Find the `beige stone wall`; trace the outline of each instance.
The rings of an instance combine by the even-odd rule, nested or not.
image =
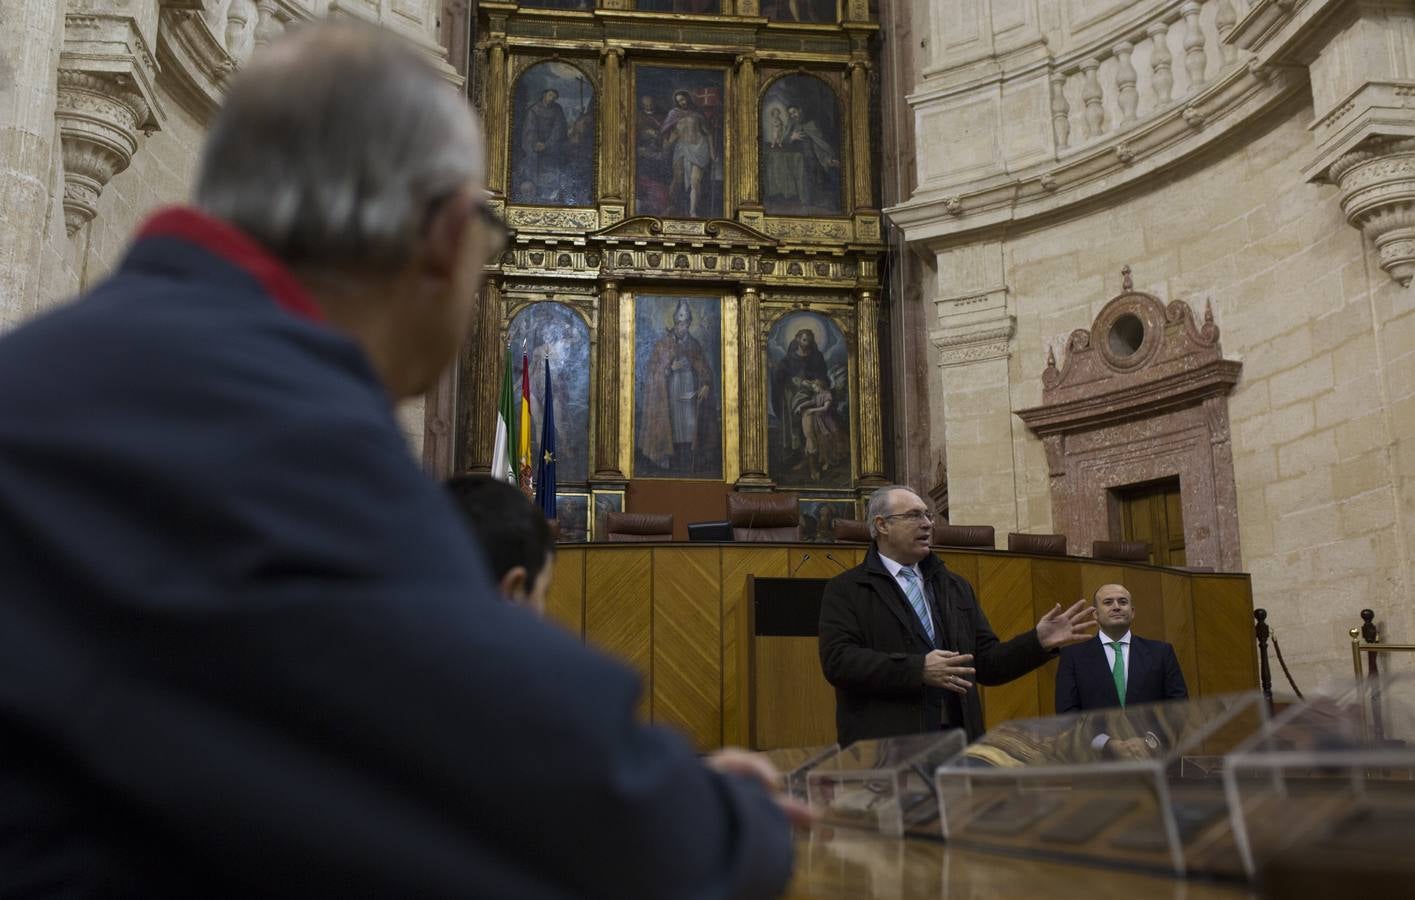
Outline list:
[[[1069,332],[1088,327],[1102,306],[1120,290],[1120,268],[1129,263],[1138,289],[1190,302],[1198,315],[1211,300],[1226,357],[1243,360],[1243,374],[1230,402],[1243,564],[1253,577],[1256,604],[1267,608],[1300,686],[1351,669],[1347,632],[1365,605],[1378,610],[1390,640],[1414,642],[1415,526],[1415,291],[1400,286],[1380,270],[1374,249],[1344,221],[1335,187],[1307,183],[1302,170],[1311,157],[1310,103],[1303,98],[1214,153],[1075,217],[940,255],[939,294],[953,295],[946,260],[988,258],[997,252],[1017,333],[1011,357],[939,368],[934,406],[946,421],[953,521],[1032,531],[1052,531],[1047,465],[1040,443],[1009,411],[1039,405],[1047,347],[1055,347],[1060,364]]]

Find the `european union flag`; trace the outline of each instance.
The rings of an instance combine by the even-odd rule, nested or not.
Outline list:
[[[546,518],[552,520],[557,518],[557,501],[556,497],[557,485],[555,455],[556,451],[552,385],[549,368],[549,360],[548,355],[545,361],[544,392],[544,408],[542,420],[542,431],[535,488],[536,500]]]

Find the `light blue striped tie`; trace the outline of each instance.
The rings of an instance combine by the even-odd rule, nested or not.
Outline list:
[[[936,644],[934,625],[923,595],[922,587],[917,573],[911,568],[900,568],[899,573],[904,580],[906,596],[927,633],[931,643]]]

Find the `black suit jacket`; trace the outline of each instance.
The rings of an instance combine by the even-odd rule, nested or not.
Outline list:
[[[280,309],[276,264],[228,227],[167,220],[208,240],[148,235],[96,291],[0,339],[0,896],[133,897],[708,898],[777,896],[790,878],[791,834],[783,813],[757,783],[710,772],[680,735],[635,721],[642,683],[633,672],[499,598],[448,495],[415,464],[381,383],[358,346],[330,326]]]
[[[1061,652],[1056,682],[1056,713],[1061,713],[1108,708],[1120,706],[1112,672],[1100,639],[1092,639],[1064,648]],[[1143,638],[1131,633],[1129,665],[1126,680],[1126,705],[1188,698],[1187,688],[1172,644]]]
[[[922,684],[924,656],[934,648],[916,614],[872,544],[864,563],[833,578],[825,588],[819,625],[819,649],[824,676],[835,687],[838,741],[843,745],[858,740],[924,732],[940,727],[945,691]],[[921,575],[931,587],[932,610],[941,648],[973,654],[979,684],[1001,685],[1044,664],[1053,655],[1042,647],[1034,629],[1004,643],[992,630],[968,582],[947,568],[932,554],[920,563]],[[963,724],[970,740],[983,734],[983,715],[976,686],[961,697]]]

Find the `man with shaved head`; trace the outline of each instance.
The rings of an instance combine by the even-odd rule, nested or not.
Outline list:
[[[205,143],[193,206],[161,210],[144,224],[119,268],[81,299],[0,338],[0,897],[768,897],[784,889],[791,871],[790,807],[768,794],[773,770],[739,750],[701,761],[682,737],[638,722],[639,678],[527,611],[501,601],[450,498],[416,466],[398,427],[392,401],[424,393],[454,358],[473,315],[484,263],[499,254],[505,235],[485,200],[480,129],[467,103],[412,51],[385,34],[351,24],[305,26],[270,47],[235,78]]]
[[[1105,584],[1094,593],[1093,601],[1099,623],[1098,639],[1083,642],[1062,650],[1056,681],[1056,713],[1062,713],[1127,706],[1142,703],[1188,698],[1187,687],[1174,650],[1170,643],[1142,638],[1130,632],[1135,613],[1130,591],[1121,584]]]

